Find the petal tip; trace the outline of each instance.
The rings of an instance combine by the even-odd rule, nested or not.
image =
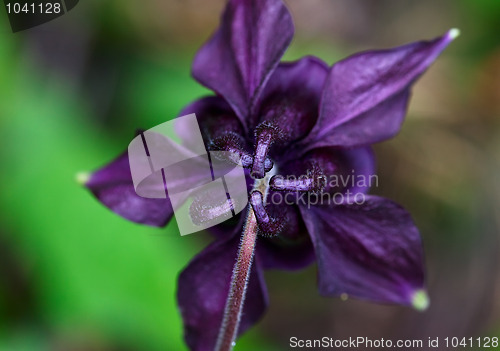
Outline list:
[[[426,291],[423,289],[419,289],[412,294],[411,303],[412,307],[417,310],[419,311],[423,311],[427,310],[430,304],[430,300],[428,295]]]
[[[456,39],[460,34],[461,33],[459,29],[457,28],[453,28],[448,31],[447,35],[450,40],[450,41]]]
[[[84,186],[87,184],[91,176],[91,173],[87,172],[78,172],[75,176],[75,180],[79,185]]]

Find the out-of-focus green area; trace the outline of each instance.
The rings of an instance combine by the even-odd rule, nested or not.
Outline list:
[[[73,11],[55,21],[21,33],[11,34],[3,7],[0,13],[0,334],[0,350],[183,350],[182,327],[175,300],[176,280],[180,271],[209,239],[203,235],[179,237],[175,223],[162,230],[131,224],[102,207],[75,179],[77,172],[99,168],[126,148],[136,128],[149,128],[175,116],[184,105],[207,92],[190,77],[191,58],[217,24],[223,1],[120,1],[82,1]],[[417,85],[408,118],[399,137],[376,147],[379,163],[380,187],[373,192],[395,199],[411,211],[423,234],[427,256],[431,309],[421,314],[406,308],[320,298],[315,288],[315,267],[297,273],[269,272],[267,280],[272,304],[262,323],[245,335],[236,350],[287,350],[289,337],[309,338],[358,336],[404,338],[500,336],[500,280],[498,255],[500,146],[500,2],[492,0],[470,1],[392,0],[368,1],[290,0],[289,4],[296,23],[296,38],[285,58],[292,60],[307,54],[319,56],[331,63],[357,50],[398,45],[409,41],[436,36],[455,26],[463,32]]]

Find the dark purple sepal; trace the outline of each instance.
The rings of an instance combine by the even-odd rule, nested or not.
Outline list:
[[[278,219],[283,222],[283,226],[279,235],[272,237],[262,237],[257,240],[256,250],[256,254],[259,258],[261,265],[264,269],[277,269],[291,271],[302,269],[314,262],[315,258],[314,249],[309,235],[300,214],[297,206],[276,203],[276,206],[269,202],[265,207],[271,216]],[[268,202],[274,193],[270,191],[268,198]],[[282,196],[281,192],[276,194]]]
[[[294,31],[291,15],[281,0],[230,0],[227,5],[219,28],[206,44],[200,49],[194,59],[192,70],[194,78],[207,87],[223,96],[232,107],[241,121],[245,124],[247,116],[252,113],[259,95],[292,39]]]
[[[410,87],[415,81],[434,61],[441,52],[456,36],[456,30],[451,30],[443,36],[429,41],[421,41],[386,50],[369,51],[353,55],[333,65],[326,82],[320,106],[318,122],[307,139],[309,149],[320,146],[346,146],[367,145],[382,141],[392,137],[399,132],[402,123],[407,109]]]
[[[353,297],[378,302],[414,305],[416,297],[424,290],[424,273],[422,244],[420,235],[409,213],[396,203],[380,197],[366,196],[366,201],[360,205],[353,203],[308,208],[304,206],[300,208],[304,220],[312,239],[315,249],[318,265],[319,289],[321,294],[328,296],[346,294]]]
[[[313,127],[317,119],[320,100],[329,69],[326,63],[313,56],[307,56],[296,61],[280,63],[266,85],[259,99],[258,113],[251,117],[251,125],[255,126],[263,122],[275,124],[282,129],[284,142],[281,148],[277,150],[281,158],[288,155],[281,155],[283,148],[289,151],[294,142],[305,137]]]
[[[223,316],[226,301],[229,291],[231,276],[237,254],[240,238],[236,236],[229,240],[216,240],[208,246],[192,260],[183,272],[179,275],[177,298],[184,325],[185,340],[191,351],[213,351]],[[268,304],[267,292],[262,272],[257,257],[255,257],[246,292],[246,298],[242,313],[238,335],[244,332],[261,318],[265,311]]]
[[[173,215],[172,207],[168,198],[164,199],[155,199],[140,197],[135,191],[132,180],[129,163],[128,153],[126,152],[107,165],[91,174],[89,179],[84,184],[96,197],[103,204],[117,214],[125,218],[134,222],[154,226],[161,227],[166,225]],[[163,184],[160,184],[161,190],[163,191]]]
[[[208,96],[197,100],[184,107],[178,115],[183,116],[195,113],[207,149],[215,139],[224,138],[229,132],[235,135],[244,136],[244,131],[243,126],[238,118],[234,113],[230,105],[224,99],[219,96]],[[189,125],[185,123],[176,123],[175,128],[176,134],[180,137],[184,144],[188,149],[197,144],[198,140],[192,140],[194,135],[193,131],[189,129]],[[244,148],[246,145],[242,145]]]

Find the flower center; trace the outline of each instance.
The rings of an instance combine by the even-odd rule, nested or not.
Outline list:
[[[269,215],[265,202],[269,190],[284,192],[319,193],[326,187],[326,178],[321,168],[315,162],[311,162],[311,166],[304,175],[298,177],[294,176],[285,176],[275,174],[277,170],[268,155],[272,145],[284,139],[285,133],[272,122],[264,122],[255,127],[255,142],[253,155],[245,150],[245,141],[243,137],[233,132],[229,132],[213,140],[209,145],[209,149],[215,151],[226,151],[222,157],[226,160],[236,164],[241,164],[245,168],[250,169],[250,174],[260,185],[252,190],[249,196],[249,201],[254,212],[261,236],[271,237],[279,234],[283,228],[286,221],[282,218],[276,218]],[[234,204],[226,202],[200,208],[195,202],[191,208],[192,212],[196,212],[196,216],[191,216],[198,222],[205,222],[233,209]]]
[[[326,177],[322,171],[316,163],[312,163],[312,168],[307,170],[307,174],[299,177],[291,176],[287,176],[286,178],[281,175],[276,175],[271,178],[269,185],[271,189],[279,191],[300,192],[308,192],[317,193],[324,189],[326,185]]]
[[[237,134],[232,132],[228,133],[215,139],[209,144],[209,149],[213,151],[225,151],[229,153],[224,155],[225,157],[229,157],[229,161],[233,162],[235,164],[239,164],[240,160],[243,168],[251,168],[254,162],[254,158],[251,154],[244,150],[243,144],[244,144],[243,138]],[[264,163],[264,171],[269,172],[273,166],[273,162],[269,158],[265,158]]]
[[[255,150],[254,154],[252,167],[251,172],[251,176],[255,179],[260,179],[264,178],[266,172],[265,161],[267,158],[268,153],[271,146],[274,142],[282,138],[283,132],[276,125],[269,123],[265,122],[258,125],[255,131]]]
[[[269,122],[263,122],[256,127],[255,132],[255,149],[252,162],[251,175],[254,179],[261,179],[261,182],[265,184],[265,191],[254,190],[250,193],[249,200],[255,214],[260,233],[265,236],[271,237],[280,233],[286,220],[270,217],[263,201],[269,188],[275,191],[296,192],[306,192],[319,193],[326,185],[326,178],[321,169],[316,163],[312,163],[310,168],[305,175],[298,177],[267,174],[266,160],[269,160],[268,155],[270,148],[272,144],[283,139],[285,134],[281,129],[274,124]],[[275,172],[277,168],[273,168]]]
[[[270,217],[267,212],[263,203],[263,194],[257,190],[253,190],[250,195],[250,203],[254,211],[258,226],[262,235],[271,237],[279,234],[283,226],[283,221],[279,221],[275,219]]]

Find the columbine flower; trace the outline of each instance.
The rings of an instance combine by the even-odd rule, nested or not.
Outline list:
[[[240,155],[250,180],[264,178],[271,168],[275,176],[267,183],[249,191],[250,211],[254,213],[261,237],[257,241],[238,332],[242,333],[261,318],[268,302],[262,270],[273,268],[291,270],[300,269],[317,260],[320,293],[329,296],[345,295],[378,302],[410,305],[424,309],[428,302],[425,292],[421,238],[409,214],[399,205],[381,197],[366,195],[370,183],[348,182],[342,186],[328,181],[336,176],[369,178],[374,172],[374,157],[370,145],[391,138],[399,131],[407,109],[411,86],[458,33],[455,29],[434,40],[417,42],[389,50],[369,51],[351,56],[331,66],[314,57],[306,57],[294,62],[280,64],[280,59],[292,39],[294,30],[291,15],[280,0],[230,0],[223,15],[220,27],[195,57],[192,70],[194,78],[215,92],[216,96],[205,97],[186,107],[180,114],[196,113],[207,149],[231,151]],[[239,221],[230,221],[211,229],[217,239],[195,257],[179,277],[178,300],[185,326],[185,339],[192,350],[213,350],[223,316],[245,217],[244,213]],[[148,199],[140,197],[134,191],[126,152],[117,159],[91,175],[86,184],[99,200],[119,215],[135,222],[162,227],[171,219],[173,212],[168,199]],[[320,201],[331,194],[340,194],[342,201]],[[189,131],[180,130],[181,137],[189,144]],[[278,193],[288,204],[271,201]],[[363,201],[354,201],[352,194],[362,194]],[[310,202],[306,204],[298,194],[306,194]]]

